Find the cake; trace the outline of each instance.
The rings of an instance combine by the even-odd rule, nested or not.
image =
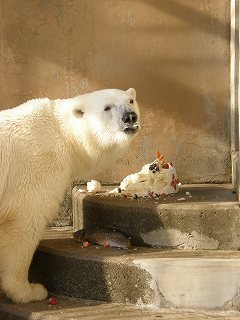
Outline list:
[[[124,178],[118,187],[108,193],[116,195],[121,195],[127,197],[153,197],[153,198],[167,195],[177,193],[179,189],[179,183],[178,179],[177,174],[172,162],[165,162],[164,156],[157,150],[157,158],[151,163],[146,164],[142,167],[141,171],[137,173],[131,174]]]

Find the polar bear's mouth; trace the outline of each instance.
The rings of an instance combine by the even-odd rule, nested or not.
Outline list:
[[[123,132],[129,135],[131,135],[135,134],[138,130],[139,129],[138,116],[135,112],[127,108],[122,116],[121,120],[121,124]]]
[[[139,126],[137,125],[132,125],[134,126],[125,127],[123,131],[127,134],[133,134],[137,132],[139,128]]]

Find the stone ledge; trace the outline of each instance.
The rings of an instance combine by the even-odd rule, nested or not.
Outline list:
[[[237,314],[228,314],[226,313],[222,314],[214,313],[204,314],[193,312],[181,312],[174,310],[154,310],[127,305],[110,303],[97,302],[88,300],[84,300],[56,295],[54,296],[57,298],[58,304],[54,306],[49,306],[47,300],[45,301],[22,305],[16,304],[12,304],[4,295],[0,293],[0,320],[64,320],[68,319],[75,320],[102,320],[100,319],[119,320],[125,319],[132,320],[155,320],[159,319],[168,320],[222,320],[228,319],[229,320],[235,320],[239,319]]]
[[[55,292],[80,298],[110,302],[125,303],[162,308],[185,310],[213,310],[217,311],[240,310],[240,297],[238,288],[240,288],[240,252],[215,250],[211,251],[166,250],[142,248],[135,248],[128,250],[120,250],[111,248],[95,247],[83,248],[71,238],[66,240],[53,240],[43,241],[34,259],[31,270],[32,280],[44,283],[49,290]]]
[[[127,199],[119,197],[111,197],[100,194],[94,195],[79,193],[74,189],[73,196],[74,208],[73,206],[74,219],[76,222],[75,229],[81,228],[111,226],[116,228],[130,236],[134,245],[190,249],[213,249],[236,250],[240,249],[240,209],[236,196],[233,192],[231,185],[186,185],[181,187],[180,192],[174,195],[159,199]]]

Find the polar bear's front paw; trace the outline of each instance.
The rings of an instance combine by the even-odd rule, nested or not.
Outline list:
[[[24,285],[18,284],[20,285],[15,286],[15,289],[11,288],[11,290],[5,290],[9,298],[11,298],[14,302],[19,303],[27,303],[35,301],[40,301],[46,299],[48,294],[47,290],[40,284],[35,284],[31,283],[33,284]]]
[[[43,285],[36,283],[37,284],[32,283],[31,285],[32,291],[32,296],[30,301],[40,301],[46,299],[48,295],[48,293],[46,289]]]

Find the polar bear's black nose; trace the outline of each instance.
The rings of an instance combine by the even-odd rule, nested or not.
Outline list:
[[[137,119],[137,114],[134,112],[127,112],[123,115],[122,120],[123,122],[127,124],[132,124],[136,123]]]

